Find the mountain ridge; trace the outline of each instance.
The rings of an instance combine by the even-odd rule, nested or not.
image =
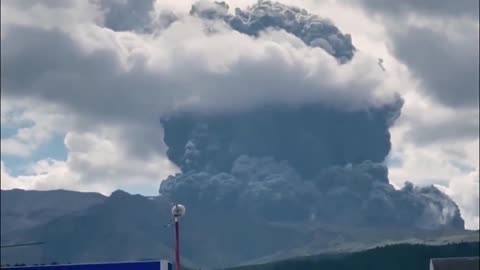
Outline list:
[[[140,195],[132,195],[124,191],[115,191],[101,202],[80,210],[67,213],[35,226],[2,235],[2,244],[38,241],[45,242],[44,246],[2,251],[2,262],[17,262],[21,259],[27,263],[42,263],[54,261],[69,262],[118,261],[144,259],[173,259],[173,234],[172,227],[165,226],[171,221],[171,199],[165,196],[147,197]],[[390,238],[394,241],[412,241],[408,238],[427,238],[438,239],[451,237],[450,241],[458,241],[468,239],[478,242],[478,233],[474,232],[454,230],[438,231],[421,231],[415,232],[406,230],[395,235],[392,230],[378,231],[371,229],[350,231],[346,228],[334,228],[319,224],[312,224],[307,226],[262,220],[241,211],[212,208],[207,210],[203,207],[188,204],[187,214],[181,224],[182,260],[187,266],[216,267],[224,267],[249,263],[267,262],[302,255],[329,252],[341,252],[360,250],[384,243]]]
[[[104,201],[107,197],[99,193],[93,192],[80,192],[60,189],[44,191],[15,189],[7,190],[2,189],[0,192],[1,208],[1,234],[2,236],[15,230],[21,230],[45,223],[50,220],[64,215],[70,213],[83,210]]]

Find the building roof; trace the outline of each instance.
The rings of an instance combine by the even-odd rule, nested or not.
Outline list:
[[[431,265],[433,266],[433,270],[478,270],[479,268],[479,257],[457,257],[455,258],[432,258],[431,261]]]

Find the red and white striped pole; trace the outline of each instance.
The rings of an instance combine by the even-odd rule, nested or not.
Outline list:
[[[174,217],[175,227],[175,252],[176,270],[180,270],[180,255],[179,234],[179,219],[184,215],[186,210],[184,206],[180,204],[176,204],[172,209],[172,213]]]

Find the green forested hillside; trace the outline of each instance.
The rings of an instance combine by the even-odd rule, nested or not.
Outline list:
[[[450,244],[438,246],[432,246],[417,244],[403,244],[380,247],[355,253],[331,255],[323,255],[310,257],[306,257],[260,265],[232,268],[228,270],[331,270],[349,270],[354,269],[383,270],[387,269],[392,270],[427,270],[429,266],[429,259],[435,257],[452,257],[479,256],[479,242],[464,243]]]

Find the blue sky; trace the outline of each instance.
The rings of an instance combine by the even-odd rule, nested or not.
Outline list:
[[[29,169],[31,164],[43,159],[47,158],[59,160],[67,160],[67,150],[64,143],[64,136],[55,134],[53,137],[46,142],[41,144],[29,155],[25,157],[13,155],[7,153],[2,155],[1,160],[4,162],[5,166],[9,168],[10,172],[13,176],[17,176],[23,174],[29,173]],[[2,124],[1,131],[1,139],[14,138],[19,128],[29,127],[28,125],[15,127],[4,127]]]

